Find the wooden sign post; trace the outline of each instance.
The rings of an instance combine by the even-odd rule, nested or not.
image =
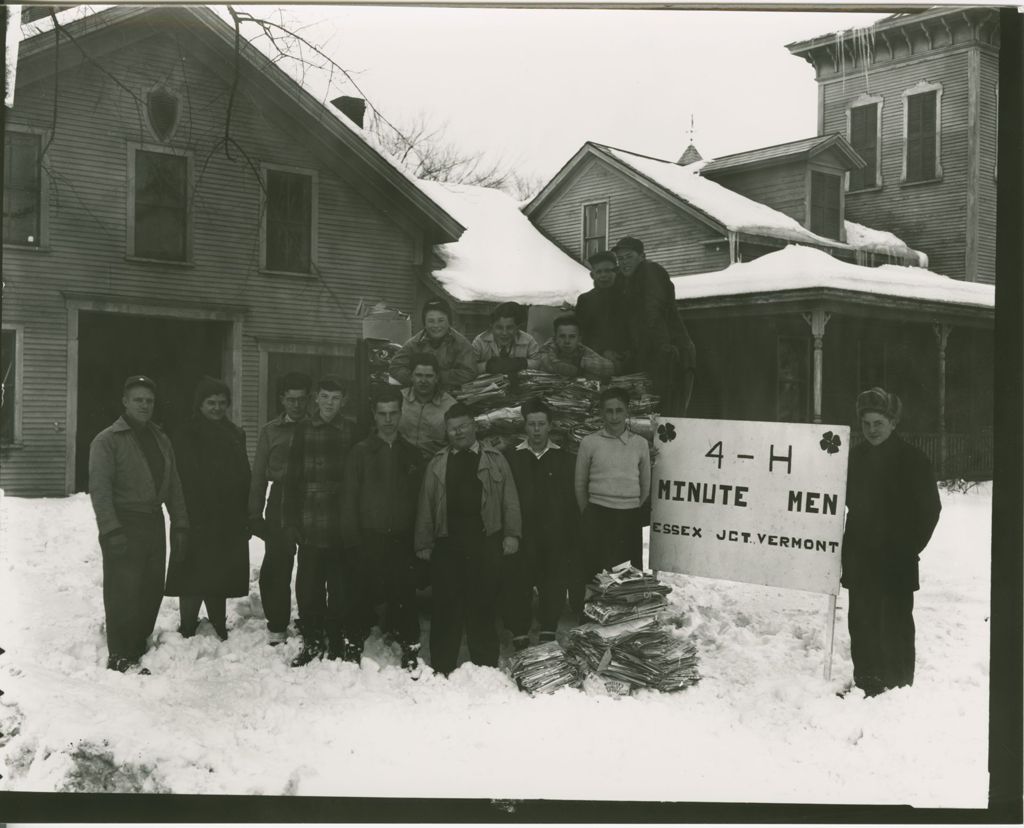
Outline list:
[[[825,676],[830,677],[836,596],[839,591],[849,440],[848,426],[740,421],[660,418],[654,437],[657,454],[652,477],[650,569],[816,592],[830,596],[827,629]]]

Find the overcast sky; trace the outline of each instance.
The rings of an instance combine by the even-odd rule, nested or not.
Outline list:
[[[490,152],[526,174],[550,178],[587,139],[674,161],[686,147],[691,113],[695,120],[695,144],[706,158],[816,134],[816,89],[810,65],[786,51],[785,43],[868,23],[884,15],[839,13],[660,11],[595,9],[545,10],[296,6],[283,8],[287,20],[313,26],[302,33],[328,50],[339,64],[356,72],[359,85],[378,108],[399,125],[423,112],[435,123],[447,123],[449,136],[465,149]],[[332,94],[358,94],[337,84]]]

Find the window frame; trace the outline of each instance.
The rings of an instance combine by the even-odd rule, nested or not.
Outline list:
[[[845,243],[845,190],[843,184],[845,173],[835,169],[809,165],[806,174],[806,202],[805,206],[806,216],[805,228],[809,231],[825,238]],[[815,173],[830,176],[837,179],[838,205],[838,219],[835,236],[828,236],[813,229],[813,211],[815,203],[813,197],[813,182]]]
[[[859,108],[872,106],[876,108],[875,179],[874,183],[857,189],[851,189],[851,173],[847,172],[845,176],[844,189],[848,192],[859,193],[883,188],[882,161],[882,120],[884,105],[884,98],[876,95],[862,94],[848,103],[846,110],[846,136],[852,147],[852,111]],[[853,148],[859,153],[859,149]]]
[[[24,324],[18,323],[5,323],[0,328],[4,332],[13,332],[15,339],[14,369],[15,373],[13,421],[13,434],[10,442],[3,442],[0,436],[0,444],[4,449],[23,446],[23,416],[24,406],[23,402],[24,376]]]
[[[603,205],[605,206],[605,224],[604,229],[605,251],[609,250],[610,232],[610,199],[602,199],[581,204],[580,225],[580,261],[586,264],[589,257],[586,251],[586,245],[588,238],[596,238],[586,236],[587,216],[587,208]]]
[[[259,270],[263,274],[305,278],[315,278],[318,267],[319,177],[317,170],[273,163],[261,163],[260,173],[263,184],[260,197],[260,225]],[[274,172],[306,176],[311,179],[310,196],[310,268],[308,272],[272,269],[267,266],[267,258],[269,201],[268,194],[269,173]]]
[[[4,132],[33,135],[39,140],[39,177],[38,181],[39,191],[38,200],[39,222],[39,244],[26,244],[14,242],[2,242],[3,248],[32,251],[48,251],[50,247],[49,199],[49,178],[42,157],[43,150],[48,147],[51,131],[14,123],[6,123],[4,127]]]
[[[903,115],[902,120],[902,165],[900,182],[901,186],[911,186],[941,181],[943,177],[943,170],[941,160],[942,88],[941,84],[923,80],[902,92]],[[908,180],[907,176],[909,141],[909,100],[912,96],[935,93],[934,154],[934,168],[932,177],[912,180]]]
[[[194,262],[193,256],[194,222],[193,196],[194,192],[194,153],[190,150],[181,150],[167,146],[153,143],[127,142],[127,183],[126,260],[156,263],[173,266],[192,266]],[[163,259],[137,255],[136,250],[135,197],[136,173],[136,159],[139,151],[156,154],[169,155],[185,159],[186,166],[185,233],[185,257],[181,260]]]

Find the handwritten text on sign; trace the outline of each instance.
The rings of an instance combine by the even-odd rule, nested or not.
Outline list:
[[[653,569],[831,594],[838,594],[850,428],[844,426],[740,421],[660,418],[654,441],[658,452],[653,472],[650,564]]]

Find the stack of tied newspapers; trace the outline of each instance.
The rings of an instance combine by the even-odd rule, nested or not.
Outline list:
[[[511,676],[519,688],[530,693],[549,693],[566,686],[577,687],[581,684],[583,677],[579,663],[567,657],[559,643],[553,640],[517,652],[509,661],[508,668]]]
[[[577,660],[586,671],[597,676],[610,689],[616,692],[638,688],[654,689],[667,692],[683,689],[697,682],[699,678],[696,646],[690,638],[678,635],[671,626],[663,625],[652,618],[605,627],[589,624],[570,630],[566,651],[569,656]]]
[[[584,615],[603,625],[652,617],[667,607],[667,596],[672,588],[662,583],[654,576],[625,563],[607,571],[599,572],[587,586],[587,598],[584,608]]]

